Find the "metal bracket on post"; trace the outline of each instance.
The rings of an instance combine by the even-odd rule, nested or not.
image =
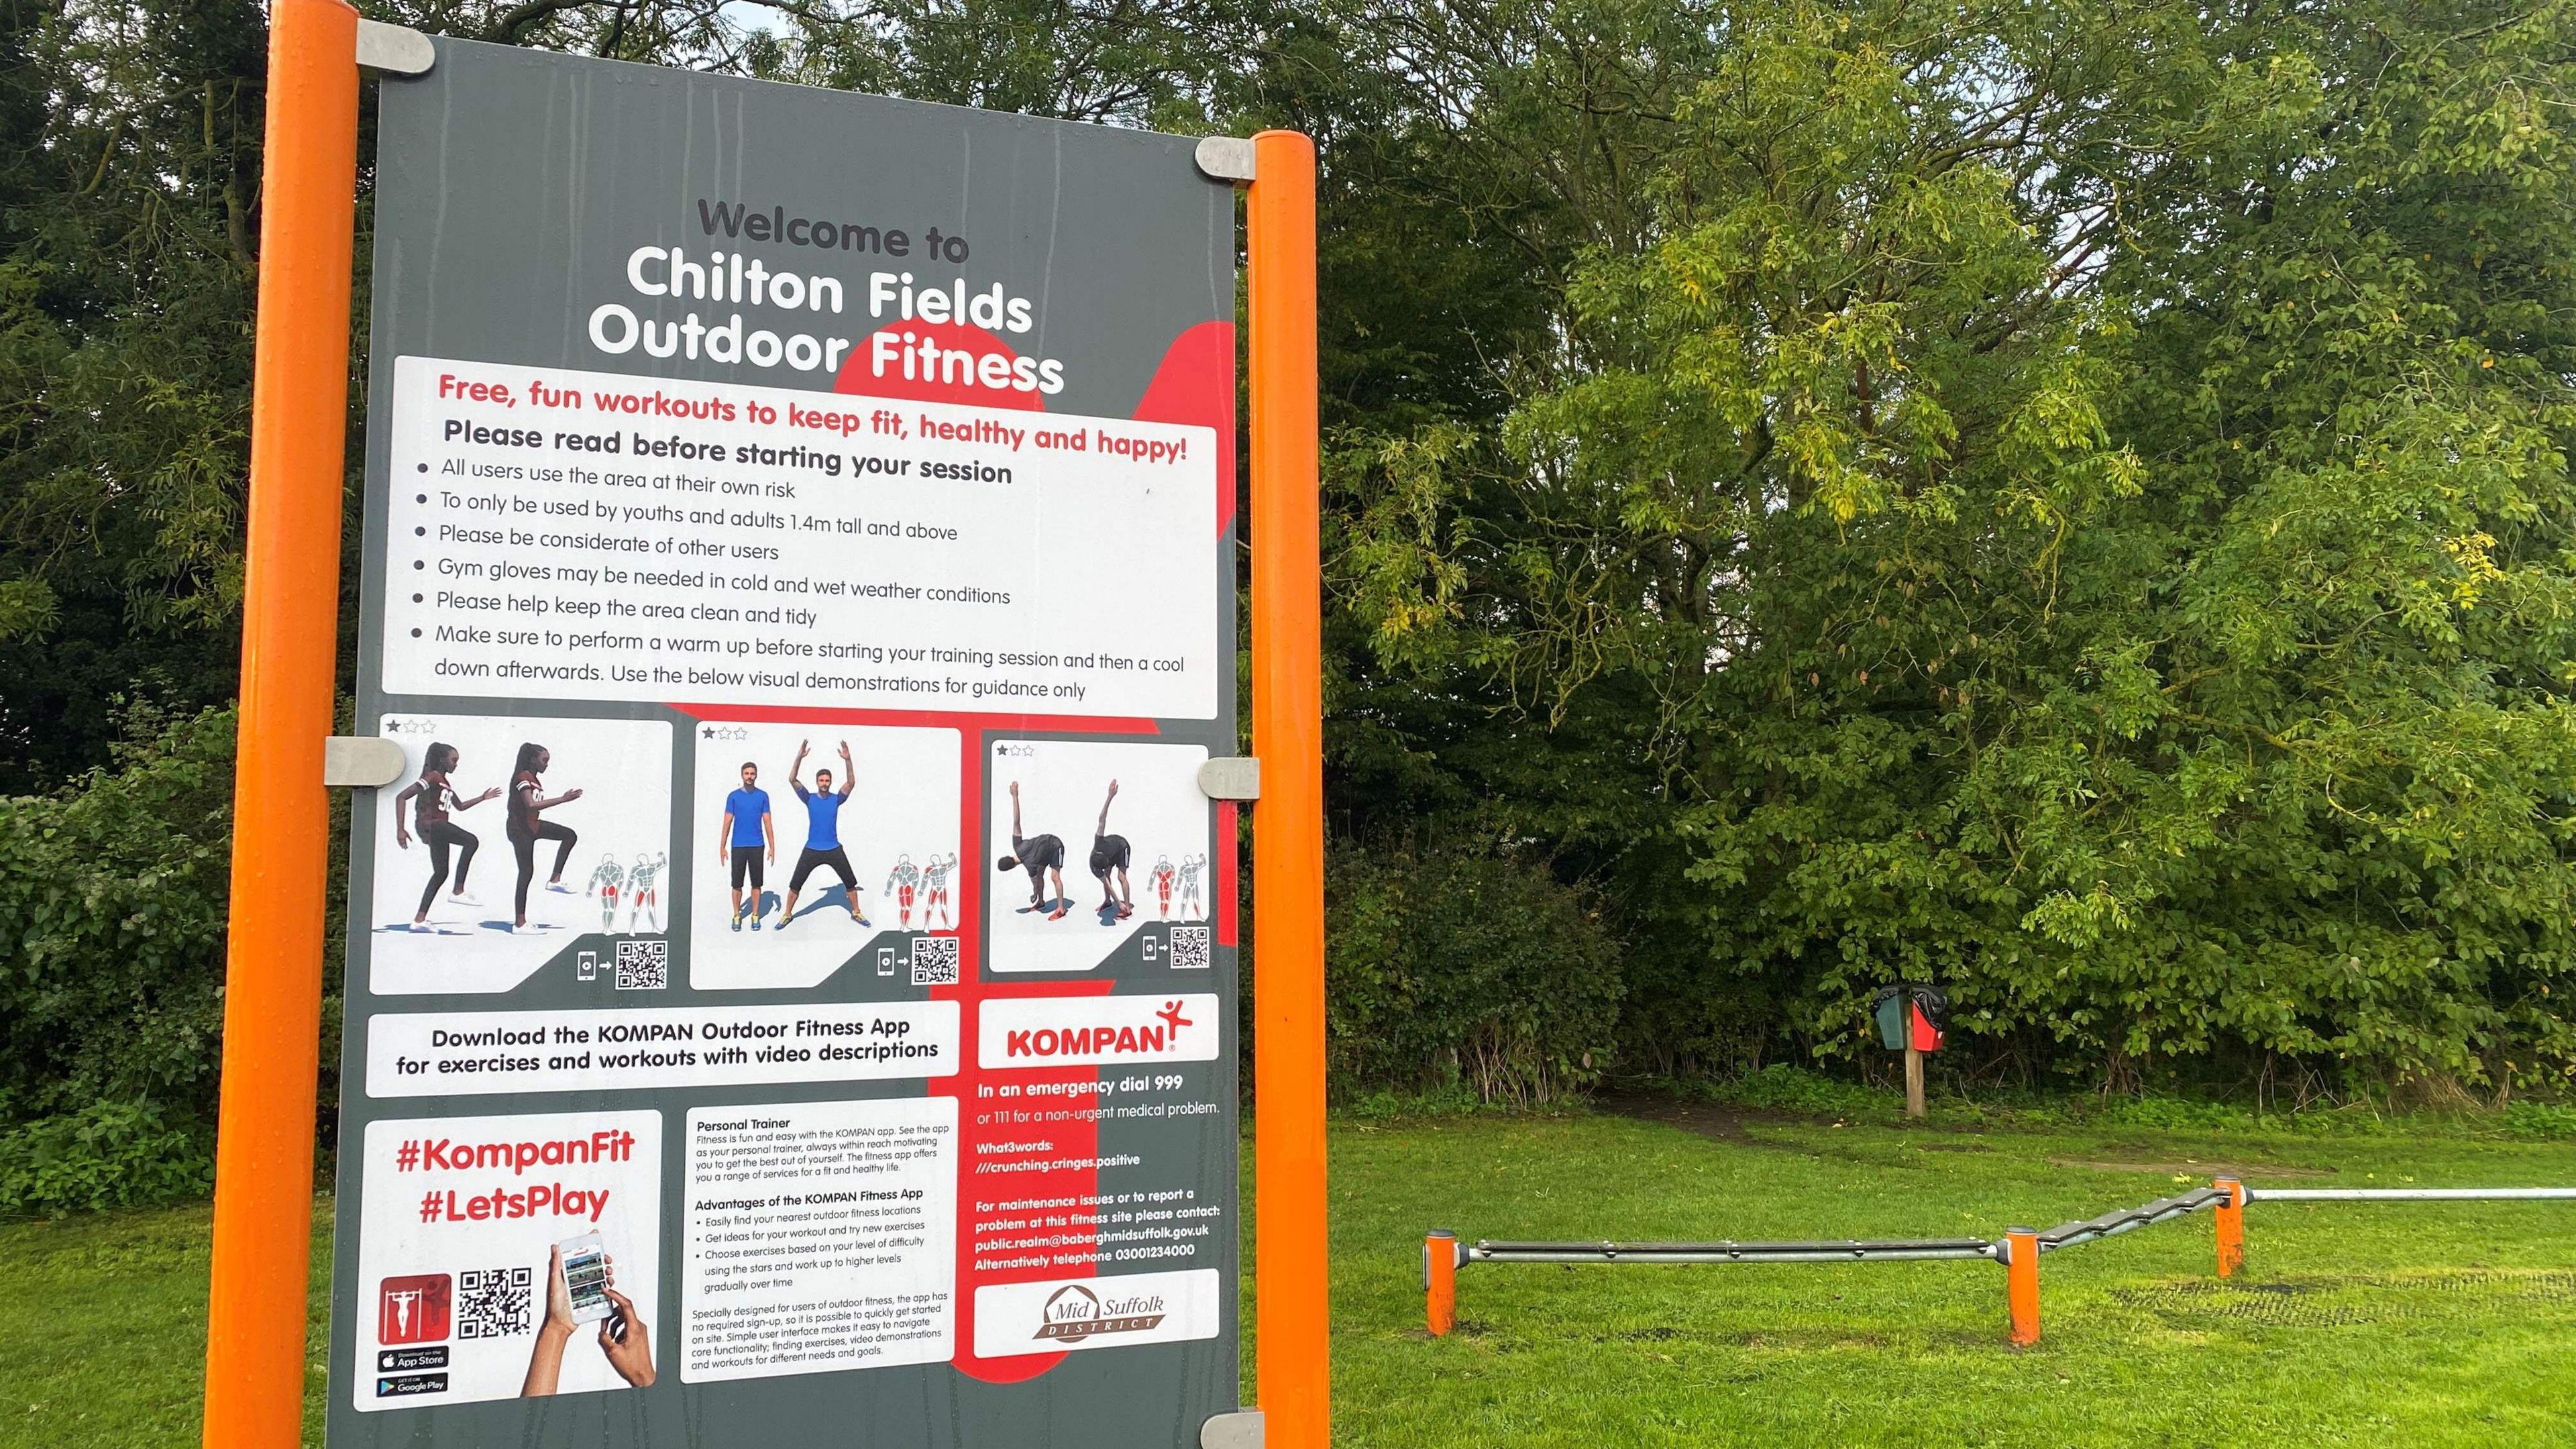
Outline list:
[[[405,768],[405,753],[399,742],[381,737],[328,736],[324,742],[324,786],[331,788],[379,788],[399,780]]]
[[[1210,178],[1240,184],[1249,184],[1256,180],[1256,149],[1251,139],[1211,135],[1198,141],[1194,159],[1199,169]]]
[[[360,68],[388,74],[423,75],[434,67],[437,53],[428,36],[417,30],[362,18],[357,22],[356,61]]]
[[[1265,1442],[1265,1423],[1263,1414],[1258,1408],[1213,1416],[1203,1423],[1199,1437],[1200,1449],[1263,1449]]]
[[[1199,769],[1196,781],[1203,794],[1213,800],[1250,802],[1259,800],[1261,792],[1261,769],[1258,757],[1215,757],[1204,762]]]

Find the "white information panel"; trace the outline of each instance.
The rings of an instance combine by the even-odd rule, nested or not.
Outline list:
[[[1216,588],[1214,548],[1133,556],[1137,536],[1215,538],[1217,437],[1209,428],[404,356],[396,364],[383,688],[389,693],[514,696],[535,689],[563,699],[790,701],[809,707],[1015,712],[1036,708],[1133,717],[1210,719],[1234,663],[1202,601]]]

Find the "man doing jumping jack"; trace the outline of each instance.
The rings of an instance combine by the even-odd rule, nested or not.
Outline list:
[[[828,865],[841,879],[851,920],[862,927],[869,924],[859,908],[853,869],[837,832],[838,813],[855,786],[855,767],[846,740],[838,745],[844,776],[836,792],[831,770],[818,770],[811,793],[801,783],[801,767],[811,745],[802,741],[791,771],[791,786],[808,811],[808,836],[792,876],[780,930],[795,919],[797,901],[803,885],[817,868]]]

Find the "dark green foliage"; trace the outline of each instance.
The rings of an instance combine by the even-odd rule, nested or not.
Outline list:
[[[1953,7],[1781,1],[1725,7],[1725,35],[1649,106],[1666,38],[1640,22],[1616,49],[1652,145],[1579,170],[1648,208],[1596,205],[1598,242],[1567,270],[1563,353],[1519,388],[1510,418],[1385,431],[1344,454],[1340,596],[1377,672],[1451,708],[1437,758],[1452,797],[1482,798],[1611,888],[1639,950],[1630,1059],[1663,1069],[1862,1049],[1860,1001],[1899,975],[1948,983],[1963,1050],[2022,1072],[2054,1065],[2123,1086],[2171,1062],[2320,1063],[2344,1081],[2558,1079],[2576,1060],[2558,999],[2570,987],[2576,494],[2568,475],[2576,181],[2561,133],[2576,84],[2565,6]],[[1538,99],[1515,120],[1566,141],[1604,122]],[[1601,52],[1540,27],[1532,44],[1568,65]]]
[[[1424,846],[1342,850],[1328,870],[1328,1051],[1336,1089],[1463,1087],[1479,1100],[1540,1104],[1580,1093],[1607,1070],[1622,994],[1618,947],[1585,892],[1561,884],[1543,866],[1516,860],[1475,840],[1450,840]]]
[[[180,711],[222,701],[233,689],[233,617],[238,599],[242,459],[246,444],[264,26],[258,6],[221,0],[157,0],[115,9],[14,0],[0,6],[0,792],[44,789],[107,760],[119,700],[150,700]]]
[[[232,714],[224,709],[175,723],[140,744],[118,747],[116,766],[56,795],[0,798],[0,1135],[0,1211],[91,1207],[161,1200],[201,1188],[210,1166],[219,1045],[231,789]]]
[[[212,1137],[203,1122],[183,1119],[154,1101],[105,1101],[0,1131],[0,1216],[49,1215],[67,1211],[153,1205],[201,1197],[212,1187]]]
[[[60,794],[0,799],[0,1119],[44,1118],[102,1100],[153,1100],[173,1105],[185,1118],[211,1109],[221,1009],[222,942],[227,898],[233,716],[225,710],[182,721],[143,745],[120,747],[119,764]]]

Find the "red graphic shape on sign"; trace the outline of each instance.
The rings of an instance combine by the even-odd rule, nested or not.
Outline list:
[[[929,323],[916,321],[888,326],[862,340],[841,367],[833,389],[839,393],[1018,410],[1044,411],[1042,396],[1035,388],[1037,362],[1022,360],[1011,346],[984,328],[968,323]],[[1017,385],[1024,373],[1032,385],[1025,391]]]
[[[1216,919],[1218,944],[1229,947],[1237,946],[1237,871],[1239,839],[1235,801],[1218,803],[1217,812],[1214,899],[1211,904]]]
[[[1221,534],[1230,524],[1236,511],[1237,492],[1236,449],[1235,327],[1231,321],[1217,320],[1194,325],[1172,341],[1132,416],[1134,420],[1210,427],[1218,434],[1217,527]]]
[[[452,1282],[448,1273],[388,1277],[380,1283],[378,1341],[385,1346],[442,1341],[450,1337]]]

